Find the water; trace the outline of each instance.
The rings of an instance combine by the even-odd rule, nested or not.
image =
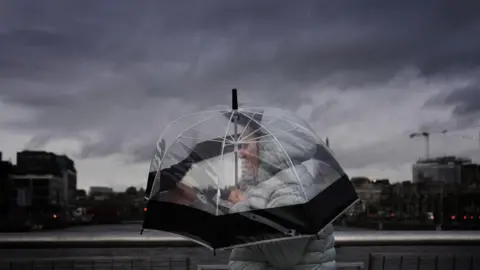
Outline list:
[[[0,249],[0,258],[17,259],[23,259],[28,260],[36,258],[46,258],[50,257],[59,258],[74,257],[81,258],[85,258],[90,256],[115,257],[127,256],[132,257],[147,257],[165,261],[172,260],[181,260],[190,257],[192,265],[201,264],[226,264],[228,260],[228,251],[219,252],[215,255],[208,249],[201,247],[179,248],[166,247],[164,248],[115,248],[81,249],[31,250],[4,250]],[[379,247],[372,246],[368,247],[349,247],[337,249],[337,260],[343,262],[351,262],[362,261],[367,265],[370,253],[410,253],[412,256],[406,256],[401,263],[399,257],[384,260],[386,269],[399,269],[402,264],[402,269],[417,269],[416,265],[418,255],[423,254],[440,254],[437,264],[439,270],[444,269],[453,269],[453,259],[450,254],[456,254],[455,266],[457,270],[469,269],[469,256],[474,254],[476,262],[475,269],[480,269],[480,247],[465,246],[447,247],[449,246],[404,247]],[[105,225],[76,227],[64,229],[58,231],[82,234],[108,232],[117,232],[120,234],[138,234],[140,230],[140,224],[125,224],[121,225]],[[435,258],[432,256],[423,255],[420,269],[435,269]],[[374,269],[382,269],[383,261],[379,255],[374,262]],[[171,234],[155,231],[147,231],[143,233],[170,236]],[[337,227],[336,230],[362,230],[357,229]],[[44,232],[31,232],[34,234],[41,234]],[[180,265],[178,269],[184,269],[184,265]]]

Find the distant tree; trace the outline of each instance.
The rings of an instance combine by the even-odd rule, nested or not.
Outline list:
[[[351,181],[355,186],[359,186],[367,183],[369,183],[372,181],[368,178],[366,177],[353,177],[352,176]]]
[[[374,182],[377,184],[382,185],[390,185],[390,180],[385,178],[381,178],[383,179],[378,179]]]
[[[85,197],[87,196],[87,192],[85,190],[81,189],[77,189],[76,192],[76,196],[79,197]]]
[[[132,186],[130,187],[128,187],[125,191],[126,194],[132,196],[136,196],[138,193],[137,189],[135,188],[137,187]]]

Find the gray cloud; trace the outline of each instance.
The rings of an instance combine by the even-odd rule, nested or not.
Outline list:
[[[480,26],[478,1],[403,1],[396,4],[373,0],[357,2],[335,1],[306,1],[301,4],[290,1],[245,1],[233,2],[203,1],[178,1],[172,2],[142,1],[142,5],[129,1],[44,1],[40,4],[15,0],[0,3],[0,100],[32,110],[32,118],[8,123],[7,128],[36,135],[28,146],[40,147],[49,141],[61,137],[77,138],[84,145],[78,156],[83,158],[106,156],[120,152],[132,155],[133,162],[146,160],[160,128],[175,115],[206,105],[226,102],[231,87],[242,89],[240,94],[255,100],[272,102],[293,109],[306,102],[301,92],[314,86],[334,87],[345,91],[387,82],[405,68],[411,67],[427,78],[457,74],[478,68],[480,61]],[[456,103],[455,115],[463,115],[475,111],[474,105],[467,102],[475,99],[462,99],[461,95],[474,94],[474,90],[461,90],[446,98],[444,105]],[[329,108],[319,106],[313,111],[318,114]],[[140,137],[142,142],[131,143]],[[336,106],[333,100],[328,106]],[[371,163],[376,160],[363,159]]]
[[[442,127],[451,130],[456,130],[480,126],[480,103],[477,101],[480,100],[480,84],[476,79],[474,81],[462,87],[451,89],[448,91],[443,92],[431,98],[425,103],[425,107],[451,107],[452,118],[450,121],[437,123],[426,123],[424,127]]]
[[[460,116],[464,116],[476,114],[480,114],[480,83],[478,82],[463,88],[457,89],[452,92],[445,99],[445,104],[450,105],[455,105],[454,114]]]

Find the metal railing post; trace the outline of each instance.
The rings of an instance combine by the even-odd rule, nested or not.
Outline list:
[[[368,262],[368,270],[373,270],[374,257],[372,253],[369,253]]]

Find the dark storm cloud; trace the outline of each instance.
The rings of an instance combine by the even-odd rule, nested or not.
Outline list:
[[[453,112],[455,115],[462,116],[471,115],[480,113],[480,83],[478,82],[463,88],[457,89],[450,93],[444,100],[445,104],[450,105],[455,105],[455,108]]]
[[[473,128],[480,125],[480,83],[476,81],[465,86],[451,90],[452,91],[445,92],[433,97],[425,103],[425,107],[452,107],[452,119],[445,123],[429,123],[428,126],[431,127],[433,126],[445,128],[449,130],[460,130],[466,128]]]
[[[303,102],[295,91],[319,82],[348,90],[350,85],[369,84],[389,79],[404,67],[416,67],[427,77],[476,68],[480,63],[480,10],[478,1],[400,1],[396,3],[375,0],[361,1],[277,1],[176,1],[172,2],[111,0],[107,1],[45,1],[37,2],[13,0],[0,3],[0,100],[29,108],[34,111],[31,119],[15,123],[12,127],[33,130],[43,129],[41,139],[33,139],[36,145],[48,138],[48,131],[57,136],[75,136],[85,130],[100,131],[105,142],[86,142],[81,155],[85,157],[107,155],[119,150],[124,142],[134,137],[135,132],[125,132],[126,126],[147,133],[153,124],[160,124],[154,115],[164,114],[164,108],[156,107],[154,102],[171,98],[204,105],[226,101],[230,88],[248,89],[258,97],[268,97],[287,106]],[[138,147],[136,159],[143,159],[143,146]]]
[[[146,144],[144,145],[139,146],[141,147],[134,148],[131,152],[131,156],[132,158],[128,161],[135,162],[140,162],[151,161],[154,153],[155,147],[154,149],[154,144]]]
[[[226,62],[214,71],[220,73],[223,78],[240,74],[264,74],[282,76],[301,82],[306,82],[339,73],[345,73],[339,80],[356,83],[389,77],[399,69],[406,66],[417,66],[424,74],[430,75],[451,70],[456,70],[474,67],[479,64],[480,27],[478,18],[479,4],[472,1],[457,3],[434,1],[403,1],[397,5],[387,2],[372,1],[344,4],[336,2],[330,4],[311,6],[299,13],[296,18],[287,18],[278,29],[283,33],[276,36],[270,50],[262,51],[252,55],[251,44],[256,42],[244,37],[243,41],[236,44],[242,56],[234,63]],[[247,37],[271,34],[272,28],[265,25],[249,28]]]

